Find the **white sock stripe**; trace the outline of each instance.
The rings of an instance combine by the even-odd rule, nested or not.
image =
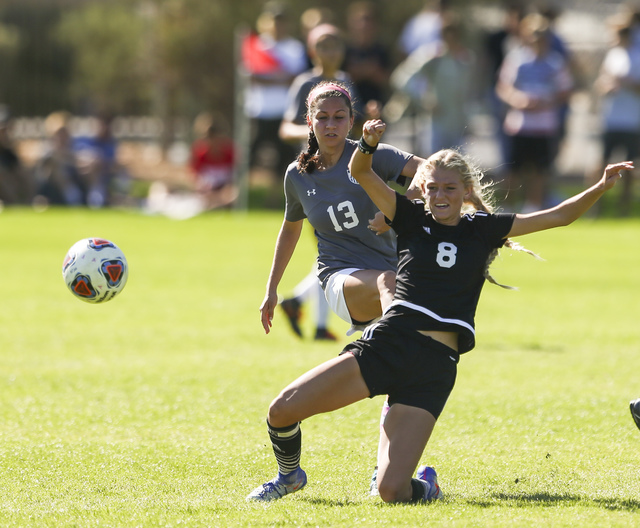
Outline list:
[[[270,435],[276,438],[281,438],[286,439],[295,436],[300,430],[300,424],[298,423],[292,430],[288,431],[278,431],[274,430],[271,426],[268,426],[268,431]]]
[[[296,455],[291,457],[284,457],[280,455],[276,454],[276,461],[278,465],[279,471],[283,474],[287,474],[293,471],[299,467],[300,463],[300,452]]]
[[[285,456],[287,455],[279,454],[277,456],[278,460],[285,462],[297,462],[298,459],[300,455],[299,453],[294,454],[296,455]]]

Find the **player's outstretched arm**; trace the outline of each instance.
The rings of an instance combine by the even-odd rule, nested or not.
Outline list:
[[[265,297],[260,307],[261,321],[266,334],[270,332],[275,309],[278,303],[277,289],[286,268],[292,256],[300,236],[302,229],[303,220],[292,222],[285,219],[281,227],[276,243],[273,261],[267,284]]]
[[[589,210],[605,192],[612,188],[621,177],[620,170],[634,170],[633,162],[627,161],[619,163],[607,165],[600,181],[584,191],[566,200],[552,208],[528,214],[517,214],[508,237],[514,237],[548,229],[568,225],[577,219]]]
[[[381,212],[389,219],[393,219],[395,215],[396,202],[395,191],[389,187],[372,169],[372,153],[368,154],[362,151],[360,145],[354,152],[350,161],[349,167],[352,175],[358,182]],[[367,147],[374,149],[378,144],[386,128],[386,124],[380,120],[368,120],[363,126],[363,138]]]

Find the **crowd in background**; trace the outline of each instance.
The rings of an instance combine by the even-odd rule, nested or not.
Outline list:
[[[270,189],[264,205],[280,207],[282,198],[282,178],[288,164],[294,160],[307,136],[304,115],[304,95],[314,83],[328,78],[348,82],[357,103],[359,118],[352,132],[356,138],[366,117],[382,117],[391,127],[409,117],[413,124],[414,153],[424,156],[444,147],[465,148],[473,109],[481,106],[492,115],[501,158],[496,176],[503,181],[507,207],[524,212],[553,203],[552,186],[570,112],[569,102],[581,75],[569,47],[554,27],[560,13],[546,4],[505,2],[502,27],[470,39],[470,22],[445,0],[427,0],[423,9],[408,20],[393,44],[382,41],[380,14],[374,1],[351,1],[344,21],[325,8],[309,8],[295,21],[286,3],[267,1],[253,29],[242,44],[242,68],[247,78],[244,99],[244,116],[250,123],[251,139],[244,149],[232,143],[232,132],[217,108],[198,117],[190,156],[191,190],[198,197],[199,211],[230,205],[238,194],[233,170],[240,154],[247,157],[249,174],[267,177]],[[11,117],[7,108],[0,109],[0,200],[5,204],[61,205],[99,207],[118,205],[127,192],[130,176],[117,159],[118,145],[111,128],[112,115],[97,115],[93,133],[75,137],[69,127],[69,114],[56,112],[46,120],[47,142],[36,163],[29,167],[21,160],[11,136]],[[603,163],[622,152],[625,159],[635,160],[640,147],[640,14],[627,5],[607,22],[613,37],[594,87],[601,113]],[[630,214],[633,196],[632,177],[626,177],[619,205],[620,214]]]
[[[117,160],[117,141],[112,132],[112,117],[106,114],[97,116],[92,122],[92,130],[87,134],[72,135],[70,127],[71,116],[66,112],[54,112],[45,119],[46,138],[40,155],[32,167],[28,167],[19,155],[18,147],[11,134],[11,117],[7,108],[0,111],[0,200],[5,205],[32,205],[36,208],[42,209],[50,205],[81,206],[100,208],[119,204],[128,191],[129,175]]]

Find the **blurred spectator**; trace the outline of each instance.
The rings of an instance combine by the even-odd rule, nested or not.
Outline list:
[[[462,37],[462,27],[457,17],[446,16],[441,27],[441,44],[426,44],[417,49],[394,71],[393,78],[394,87],[400,90],[412,85],[416,76],[425,76],[427,83],[427,90],[416,103],[428,117],[426,129],[418,134],[426,140],[426,144],[419,146],[418,151],[428,155],[445,148],[456,148],[463,144],[469,121],[469,103],[471,98],[475,65],[475,55],[464,43]]]
[[[344,60],[345,44],[341,31],[335,26],[331,24],[321,24],[310,31],[307,40],[308,52],[314,64],[313,68],[297,76],[290,87],[287,98],[287,108],[279,132],[281,139],[297,146],[308,138],[309,127],[306,120],[307,109],[306,104],[307,98],[313,86],[324,80],[336,80],[347,83],[354,93],[355,91],[348,74],[339,69]],[[357,98],[357,94],[352,93],[353,98]]]
[[[76,157],[72,145],[72,137],[69,129],[70,115],[66,112],[54,112],[45,119],[45,128],[49,141],[44,154],[37,162],[35,168],[35,175],[37,186],[37,195],[34,201],[34,205],[44,207],[50,204],[55,205],[78,206],[87,204],[88,182],[83,179],[78,167]]]
[[[522,199],[522,212],[544,208],[554,163],[560,126],[559,106],[569,99],[573,84],[566,62],[560,54],[551,50],[548,21],[538,13],[525,16],[521,24],[522,46],[508,53],[502,65],[496,90],[498,95],[508,106],[503,125],[505,133],[510,138],[508,192],[507,200],[513,208]]]
[[[412,17],[408,21],[403,28],[398,42],[401,53],[405,58],[422,46],[437,43],[440,39],[440,32],[442,24],[442,17],[447,7],[447,0],[426,0],[422,10]]]
[[[222,114],[205,112],[196,117],[194,124],[194,131],[197,137],[192,146],[191,153],[191,166],[194,175],[196,191],[204,197],[206,210],[229,205],[237,198],[237,189],[233,181],[234,146],[229,136],[228,127]]]
[[[629,3],[621,5],[621,6],[617,15],[616,16],[621,20],[627,19],[627,22],[631,29],[631,45],[633,48],[640,49],[640,4]]]
[[[305,10],[300,17],[300,30],[302,41],[307,43],[308,36],[312,29],[322,24],[335,24],[335,15],[330,9],[321,7],[312,7]],[[313,68],[313,62],[307,51],[308,62],[307,69]]]
[[[499,71],[505,56],[512,50],[521,45],[520,32],[520,24],[525,15],[525,10],[523,4],[519,1],[507,0],[503,5],[503,17],[502,26],[498,29],[489,33],[484,43],[484,57],[488,71],[490,83],[494,87],[497,82]]]
[[[186,184],[161,180],[154,181],[150,187],[144,209],[147,214],[161,214],[175,220],[186,220],[210,210],[230,206],[239,194],[233,178],[233,168],[235,153],[234,145],[229,136],[228,125],[221,113],[202,112],[194,120],[193,128],[195,139],[191,147],[191,154],[189,166],[191,179]]]
[[[638,162],[640,153],[640,49],[634,47],[632,41],[632,27],[628,24],[614,27],[616,38],[604,58],[595,86],[597,92],[601,97],[603,161],[606,166],[614,158]],[[631,210],[633,175],[627,170],[621,183],[622,189],[618,206],[619,215],[627,216]]]
[[[347,16],[347,32],[348,38],[343,69],[349,74],[364,105],[371,107],[367,113],[379,117],[381,108],[388,98],[389,92],[389,80],[391,68],[391,61],[387,48],[381,41],[379,37],[378,14],[375,4],[369,1],[358,1],[349,5]]]
[[[396,68],[392,75],[391,84],[394,89],[388,102],[383,109],[384,119],[391,124],[410,114],[413,118],[413,131],[414,143],[412,150],[422,155],[425,147],[419,136],[420,132],[422,107],[417,102],[421,101],[423,94],[427,92],[428,82],[425,75],[418,75],[406,76],[402,73],[402,68]],[[426,0],[421,11],[408,20],[403,28],[397,44],[402,60],[406,59],[419,48],[426,49],[430,47],[436,48],[441,42],[441,35],[442,19],[445,9],[446,0]],[[393,78],[400,76],[400,80]],[[398,91],[398,86],[402,87]]]
[[[287,165],[295,156],[295,148],[279,139],[278,132],[285,109],[288,89],[295,76],[307,68],[307,58],[304,45],[289,35],[288,25],[289,19],[284,5],[276,2],[268,2],[257,22],[258,34],[249,35],[243,45],[243,58],[244,66],[249,75],[249,82],[245,98],[245,112],[252,122],[252,139],[250,147],[250,168],[265,166],[275,172],[278,182],[283,178]]]
[[[7,205],[24,204],[28,204],[32,198],[33,190],[33,186],[31,180],[20,159],[10,131],[11,123],[9,110],[5,105],[0,105],[0,203]]]
[[[87,182],[88,187],[87,204],[94,209],[106,206],[119,205],[128,193],[129,177],[126,171],[117,161],[117,141],[112,132],[113,117],[107,114],[101,114],[94,120],[95,126],[95,134],[77,137],[72,141],[82,179]]]
[[[506,112],[506,104],[497,96],[496,89],[500,69],[506,55],[511,51],[521,45],[520,30],[520,24],[525,15],[525,9],[521,1],[508,0],[503,5],[503,25],[499,29],[488,34],[484,43],[482,59],[483,59],[483,69],[488,77],[488,100],[491,111],[497,125],[497,131],[496,135],[499,143],[501,162],[505,162],[510,157],[507,149],[510,143],[506,137],[502,125]]]
[[[578,73],[576,65],[572,54],[566,42],[559,34],[555,28],[556,21],[561,14],[561,10],[557,5],[549,4],[538,5],[538,12],[549,22],[549,33],[550,49],[560,54],[564,59],[574,79]],[[566,135],[566,127],[570,108],[568,99],[559,105],[559,112],[560,124],[556,146],[559,148]]]

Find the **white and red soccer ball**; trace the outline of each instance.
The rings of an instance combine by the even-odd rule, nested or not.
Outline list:
[[[123,290],[128,278],[128,264],[123,252],[111,241],[99,238],[88,238],[76,242],[69,250],[63,262],[62,271],[63,277],[67,286],[75,297],[89,303],[103,303],[112,299]]]

